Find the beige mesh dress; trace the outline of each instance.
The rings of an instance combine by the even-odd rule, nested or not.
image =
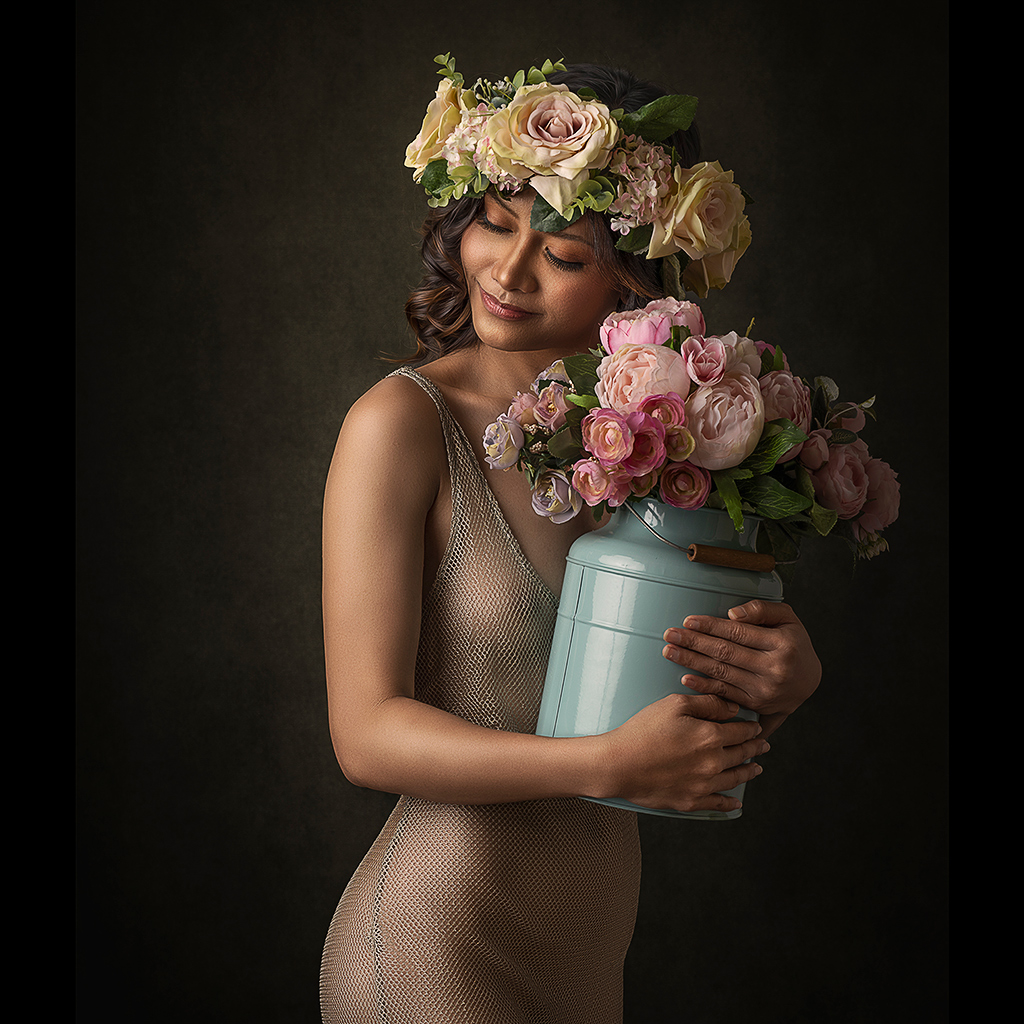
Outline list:
[[[581,800],[549,800],[482,806],[458,806],[402,797],[342,895],[326,939],[320,978],[323,1021],[335,1024],[610,1024],[622,1019],[622,970],[635,919],[640,870],[636,814]],[[480,469],[469,442],[432,381],[403,368],[435,401],[444,430],[453,488],[453,518],[450,544],[424,605],[416,677],[416,698],[484,726],[505,731],[534,732],[558,601],[521,552]]]

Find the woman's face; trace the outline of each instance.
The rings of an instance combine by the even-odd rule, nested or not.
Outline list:
[[[535,192],[528,187],[516,196],[504,197],[487,192],[478,218],[465,229],[461,242],[461,257],[468,285],[474,329],[484,345],[506,351],[557,350],[561,356],[572,354],[599,345],[598,325],[616,306],[620,292],[605,275],[590,239],[590,227],[581,221],[558,233],[537,232],[529,226]]]

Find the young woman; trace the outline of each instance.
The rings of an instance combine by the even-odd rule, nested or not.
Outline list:
[[[667,623],[665,657],[706,675],[686,682],[704,695],[668,697],[606,735],[561,739],[533,735],[567,552],[575,539],[597,525],[588,513],[559,525],[534,513],[525,475],[488,466],[481,441],[487,425],[556,360],[597,346],[599,323],[613,310],[635,307],[660,294],[654,262],[615,251],[606,218],[591,212],[559,232],[530,226],[537,191],[490,188],[482,198],[455,199],[427,221],[423,250],[429,273],[407,307],[426,363],[388,376],[355,403],[343,424],[328,479],[324,513],[324,622],[331,736],[343,773],[356,785],[403,795],[342,897],[327,936],[321,975],[322,1012],[327,1022],[620,1022],[623,963],[635,920],[640,861],[636,815],[578,797],[619,797],[652,808],[731,810],[738,802],[720,793],[757,776],[769,733],[815,689],[821,670],[805,631],[789,607],[754,603],[732,611],[730,619]],[[591,87],[608,109],[637,110],[661,92],[622,73],[582,66],[547,78],[574,91]],[[696,161],[695,130],[674,140],[681,160]],[[761,713],[761,724],[730,721],[740,704]]]

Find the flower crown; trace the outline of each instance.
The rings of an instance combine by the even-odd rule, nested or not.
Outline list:
[[[681,296],[687,288],[704,297],[710,289],[723,288],[752,239],[744,205],[751,201],[717,161],[681,167],[675,149],[661,145],[675,132],[690,127],[698,103],[695,96],[665,95],[632,113],[608,109],[589,88],[573,93],[565,85],[548,83],[547,75],[566,66],[546,59],[542,66],[493,83],[480,79],[469,89],[449,53],[435,57],[442,77],[418,135],[407,148],[405,163],[425,190],[431,207],[446,206],[452,198],[481,197],[490,186],[514,194],[528,184],[536,191],[530,227],[545,232],[559,232],[590,210],[609,215],[611,228],[620,234],[617,249],[666,260],[661,270],[667,293]]]

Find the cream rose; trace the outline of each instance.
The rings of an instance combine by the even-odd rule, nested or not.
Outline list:
[[[443,148],[449,137],[460,124],[464,111],[472,107],[475,96],[471,91],[460,89],[449,78],[443,78],[438,85],[434,99],[429,104],[419,134],[407,148],[405,166],[415,168],[413,179],[419,181],[426,167],[431,161],[443,158]]]
[[[574,189],[587,178],[590,170],[605,168],[620,132],[606,105],[599,102],[583,100],[570,91],[566,85],[543,83],[521,86],[508,106],[497,110],[488,121],[487,134],[491,141],[491,150],[502,169],[523,179],[536,175],[571,179]],[[565,199],[564,189],[554,197]]]
[[[709,470],[727,469],[740,464],[756,447],[764,426],[764,405],[757,379],[746,373],[724,376],[719,383],[705,387],[698,387],[686,401],[686,424],[693,436],[695,447],[688,461]]]
[[[735,249],[741,244],[739,234],[745,203],[741,190],[733,182],[733,171],[726,171],[716,162],[702,162],[689,169],[676,166],[673,173],[673,186],[663,201],[654,222],[648,258],[660,257],[682,250],[692,260],[699,260]]]
[[[751,243],[751,234],[748,218],[744,215],[737,228],[734,247],[718,254],[709,255],[698,261],[691,260],[682,273],[681,280],[686,289],[694,292],[702,298],[706,298],[711,289],[723,289],[730,281],[736,264]]]

